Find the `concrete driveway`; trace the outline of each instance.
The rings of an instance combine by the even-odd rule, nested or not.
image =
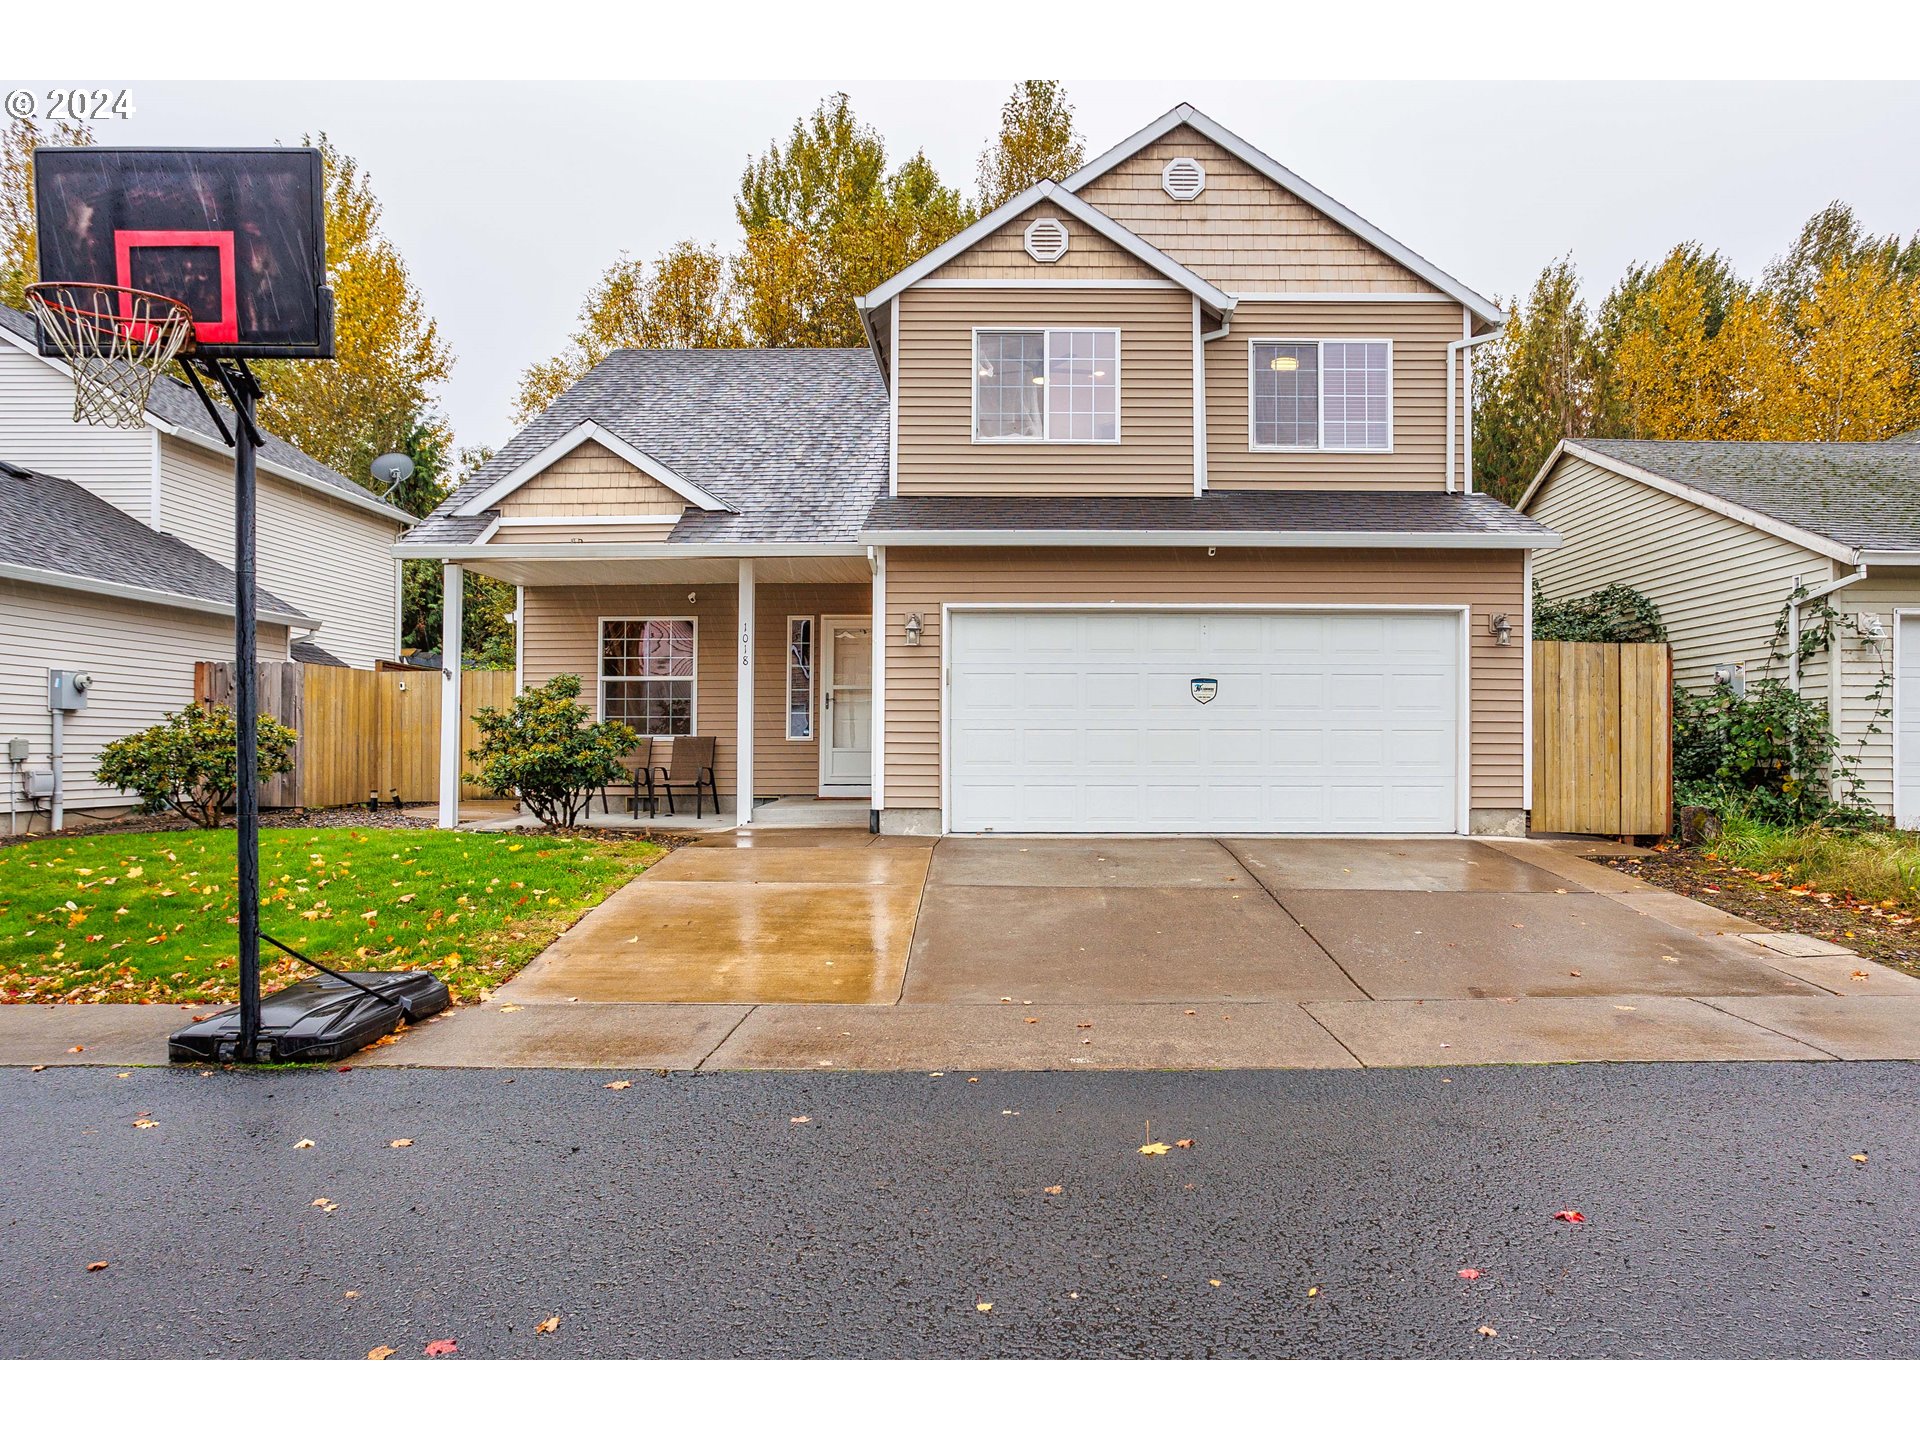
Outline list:
[[[850,831],[744,832],[714,836],[677,851],[584,919],[486,1006],[451,1014],[381,1051],[372,1063],[578,1065],[678,1068],[1145,1068],[1403,1065],[1587,1060],[1920,1058],[1920,983],[1821,942],[1782,936],[1610,870],[1563,841],[895,838]]]

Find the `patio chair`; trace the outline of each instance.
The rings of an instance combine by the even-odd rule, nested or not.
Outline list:
[[[655,773],[665,769],[652,763],[653,739],[643,737],[634,749],[620,759],[619,763],[628,773],[629,781],[618,788],[631,789],[626,801],[631,814],[638,817],[643,800],[649,817],[657,817],[657,801],[655,785]],[[607,791],[614,786],[603,785],[600,792],[604,812],[612,813]]]
[[[702,801],[703,791],[713,799],[717,815],[720,811],[714,772],[715,737],[688,736],[674,739],[669,766],[660,767],[670,815],[676,814],[676,788],[691,788],[696,802],[696,818],[704,818]]]

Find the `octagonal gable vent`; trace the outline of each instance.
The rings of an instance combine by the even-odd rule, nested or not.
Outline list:
[[[1177,201],[1191,201],[1205,190],[1206,178],[1204,168],[1196,158],[1180,156],[1170,160],[1163,169],[1162,181],[1164,189],[1169,196]]]
[[[1024,242],[1025,251],[1038,263],[1052,264],[1066,254],[1069,246],[1069,233],[1062,221],[1049,217],[1043,217],[1035,220],[1026,228]]]

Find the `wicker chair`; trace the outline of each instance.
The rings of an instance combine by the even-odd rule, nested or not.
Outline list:
[[[676,788],[692,790],[696,803],[696,818],[704,818],[702,794],[711,795],[718,815],[720,811],[714,772],[715,737],[686,736],[674,739],[669,766],[660,767],[670,815],[676,814]]]
[[[652,761],[653,739],[643,737],[634,749],[618,762],[628,773],[628,782],[617,787],[629,791],[626,802],[631,814],[638,817],[643,801],[649,818],[657,816],[657,799],[655,787],[655,773],[665,768],[654,765]],[[602,785],[601,798],[604,812],[612,814],[607,792],[615,786]]]

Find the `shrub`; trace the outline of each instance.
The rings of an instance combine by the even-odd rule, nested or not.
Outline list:
[[[94,775],[102,783],[140,795],[142,813],[159,813],[171,808],[203,829],[216,828],[237,791],[238,763],[237,724],[230,708],[195,705],[178,712],[169,712],[161,723],[110,743],[102,750]],[[256,722],[257,778],[263,782],[293,769],[297,732],[277,720],[262,715]]]
[[[482,708],[473,717],[483,739],[468,755],[477,767],[464,778],[502,795],[513,791],[544,824],[556,827],[576,825],[596,789],[626,776],[619,760],[637,745],[638,735],[621,721],[595,722],[577,700],[582,685],[579,676],[561,674],[543,686],[518,694],[506,709]]]
[[[1673,767],[1677,801],[1727,811],[1731,803],[1754,819],[1775,824],[1801,824],[1837,811],[1821,778],[1835,762],[1836,744],[1825,705],[1804,699],[1779,680],[1761,680],[1749,686],[1744,696],[1721,684],[1701,693],[1675,689],[1673,711]]]
[[[1625,584],[1611,584],[1584,597],[1548,602],[1536,580],[1534,584],[1532,636],[1534,640],[1613,643],[1664,642],[1669,639],[1658,607],[1644,595]]]

